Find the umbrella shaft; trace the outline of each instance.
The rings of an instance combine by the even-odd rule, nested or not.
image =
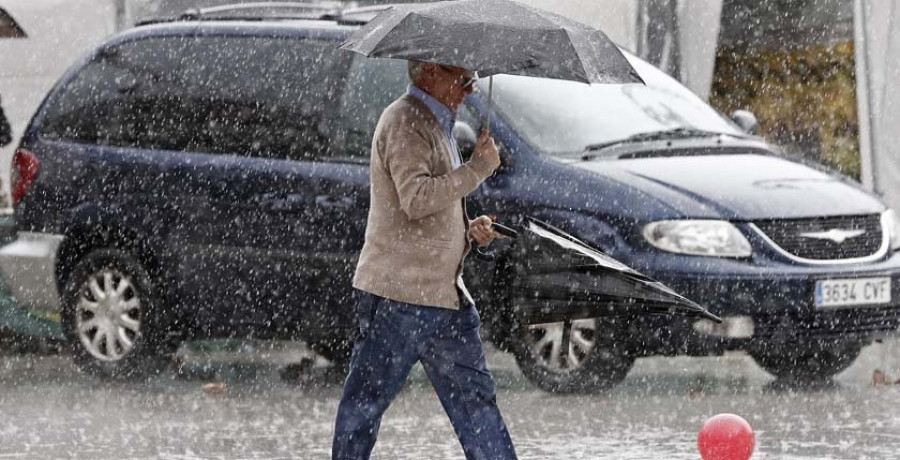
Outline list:
[[[493,76],[489,76],[489,84],[488,101],[486,113],[484,123],[485,128],[490,135],[490,117],[492,110],[492,96]]]

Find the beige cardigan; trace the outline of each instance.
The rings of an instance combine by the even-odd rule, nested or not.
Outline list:
[[[468,222],[463,198],[477,188],[492,172],[491,164],[479,159],[472,159],[453,171],[451,163],[451,146],[435,117],[424,103],[406,94],[386,108],[377,124],[373,140],[370,169],[371,187],[370,204],[364,245],[360,255],[353,282],[355,288],[392,300],[421,305],[459,309],[457,286],[467,294],[461,278],[463,260],[470,247],[467,237]]]

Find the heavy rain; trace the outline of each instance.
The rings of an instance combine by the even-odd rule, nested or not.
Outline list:
[[[893,48],[900,43],[900,0],[359,0],[0,0],[0,459],[736,459],[892,459],[900,436],[900,171],[900,99],[888,88],[900,75]]]

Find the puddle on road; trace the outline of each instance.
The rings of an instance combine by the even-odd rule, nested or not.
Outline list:
[[[853,367],[839,377],[834,385],[815,388],[780,388],[745,356],[738,354],[715,358],[640,359],[625,383],[605,395],[551,395],[535,389],[521,375],[508,355],[492,352],[488,356],[498,384],[501,405],[521,459],[643,459],[648,458],[697,459],[696,434],[706,417],[723,412],[738,413],[755,427],[758,445],[756,458],[802,459],[893,458],[900,438],[900,386],[872,386],[871,378],[874,367],[900,378],[900,356],[896,343],[869,347]],[[342,382],[319,374],[295,383],[280,380],[281,366],[291,359],[269,355],[265,363],[195,354],[178,374],[167,374],[142,384],[101,382],[77,373],[64,356],[0,356],[0,442],[0,458],[53,458],[61,457],[103,459],[142,458],[207,459],[211,458],[328,459],[331,433]],[[423,372],[419,368],[384,419],[375,458],[396,459],[463,459],[457,440]],[[222,382],[224,391],[203,391],[204,384]]]

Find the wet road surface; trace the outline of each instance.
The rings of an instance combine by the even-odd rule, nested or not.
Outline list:
[[[869,346],[855,364],[831,385],[809,388],[783,388],[741,352],[713,358],[656,358],[639,360],[626,381],[609,394],[584,396],[546,394],[527,383],[508,354],[491,351],[487,355],[498,385],[500,403],[521,459],[697,459],[696,434],[706,417],[732,411],[751,422],[757,434],[756,459],[900,459],[900,385],[872,385],[873,370],[884,370],[892,380],[900,379],[900,344],[893,342]],[[102,382],[77,373],[65,356],[0,355],[0,459],[78,458],[83,459],[329,459],[331,430],[340,392],[340,382],[317,371],[301,375],[298,382],[281,380],[279,372],[285,362],[294,362],[304,354],[302,349],[261,347],[257,345],[224,354],[185,352],[181,369],[140,384]],[[385,416],[375,454],[375,459],[463,459],[462,451],[421,368],[416,368],[408,385]]]

